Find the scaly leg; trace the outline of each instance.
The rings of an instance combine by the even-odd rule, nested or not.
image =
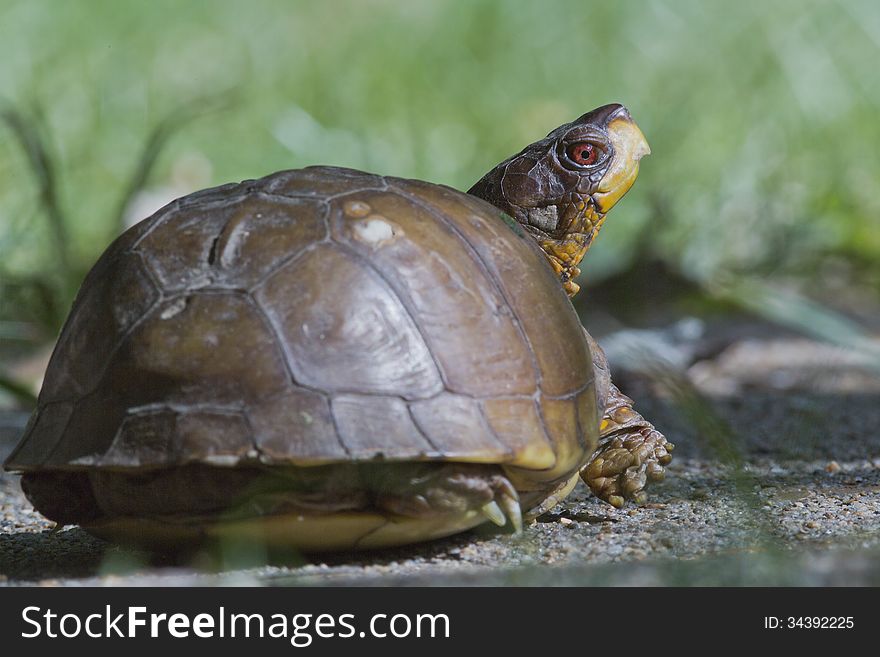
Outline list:
[[[522,530],[522,514],[517,491],[497,467],[472,464],[449,464],[414,464],[402,473],[394,472],[392,476],[383,476],[378,488],[376,503],[378,507],[398,515],[417,518],[451,514],[458,514],[471,510],[480,510],[487,519],[502,527],[509,523],[517,534]]]
[[[603,351],[585,331],[593,356],[600,400],[604,411],[599,430],[599,444],[590,461],[580,471],[581,477],[596,496],[618,508],[629,498],[640,504],[646,500],[644,489],[649,481],[661,481],[664,477],[664,466],[671,462],[674,446],[649,422],[633,409],[633,401],[622,393],[611,381],[606,359]]]

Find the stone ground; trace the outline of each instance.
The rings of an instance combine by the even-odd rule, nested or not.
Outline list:
[[[563,503],[514,537],[484,529],[424,545],[372,553],[326,555],[310,558],[266,554],[245,546],[226,546],[186,559],[159,558],[110,546],[73,527],[52,535],[51,525],[33,511],[20,492],[16,476],[0,474],[0,583],[59,585],[202,585],[225,584],[300,585],[604,585],[701,584],[880,585],[880,436],[880,381],[875,364],[859,355],[787,335],[738,338],[706,355],[691,347],[698,336],[686,332],[676,345],[665,333],[646,332],[612,336],[605,344],[617,363],[618,381],[677,446],[666,480],[652,489],[648,505],[617,510],[592,498],[582,485]],[[25,419],[19,414],[0,415],[0,457],[11,449]],[[620,344],[629,352],[644,350],[637,362],[652,362],[654,352],[661,358],[645,371],[627,371]]]

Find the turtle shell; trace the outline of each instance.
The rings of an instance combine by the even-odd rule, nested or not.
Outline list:
[[[193,463],[233,466],[250,462],[304,466],[359,460],[440,460],[505,464],[515,470],[540,471],[546,481],[572,472],[593,451],[598,425],[591,357],[576,314],[540,250],[518,225],[482,200],[442,186],[329,167],[314,167],[224,186],[180,198],[125,233],[108,249],[85,280],[50,362],[36,412],[6,467],[20,471],[94,469],[164,468]]]

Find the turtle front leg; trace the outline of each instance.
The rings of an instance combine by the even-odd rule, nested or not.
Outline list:
[[[620,509],[627,498],[640,504],[646,501],[644,489],[649,481],[661,481],[664,477],[664,466],[671,462],[674,446],[649,422],[633,409],[632,400],[622,394],[615,385],[611,383],[599,434],[599,446],[588,463],[580,472],[582,478],[596,496]]]
[[[649,481],[661,481],[665,476],[664,466],[671,462],[674,446],[649,422],[633,408],[633,401],[625,395],[611,382],[608,365],[603,351],[585,330],[586,337],[592,352],[600,404],[604,409],[600,425],[598,446],[591,458],[580,472],[580,476],[596,496],[619,509],[628,498],[642,505],[646,499],[644,489]]]

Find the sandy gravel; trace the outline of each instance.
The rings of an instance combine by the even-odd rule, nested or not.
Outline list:
[[[33,512],[19,491],[16,476],[0,476],[0,583],[89,584],[527,584],[880,584],[880,446],[880,380],[860,360],[804,340],[767,339],[736,342],[708,359],[684,363],[680,376],[708,399],[707,423],[682,410],[676,397],[644,375],[618,367],[620,382],[640,401],[639,408],[678,445],[666,481],[652,489],[648,505],[617,510],[592,498],[582,485],[568,500],[514,537],[484,529],[430,544],[375,553],[329,555],[308,560],[292,555],[266,555],[241,546],[197,556],[194,561],[175,563],[110,546],[73,527],[51,536],[49,523]],[[0,450],[10,448],[22,419],[5,414],[0,425]],[[715,431],[728,437],[720,443]]]

